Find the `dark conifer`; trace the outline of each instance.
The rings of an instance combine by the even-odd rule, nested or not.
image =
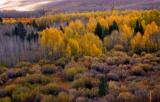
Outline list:
[[[142,24],[137,20],[135,24],[134,30],[134,34],[137,34],[139,32],[143,35],[144,34],[144,30]]]
[[[119,28],[116,22],[114,20],[112,24],[112,25],[109,26],[109,34],[110,34],[115,30],[119,31]]]

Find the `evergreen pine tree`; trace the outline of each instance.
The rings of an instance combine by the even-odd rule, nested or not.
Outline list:
[[[4,23],[3,22],[3,20],[0,16],[0,24]]]
[[[12,30],[12,35],[15,36],[21,37],[19,38],[22,40],[24,40],[26,36],[27,32],[23,24],[24,23],[19,22],[15,27],[13,31]]]
[[[35,20],[33,20],[32,25],[34,28],[38,28],[38,26]]]
[[[111,26],[109,26],[109,34],[113,33],[111,32],[115,30],[119,31],[119,28],[116,22],[114,20]]]
[[[63,25],[60,25],[60,29],[64,34],[64,29]]]
[[[108,30],[102,27],[100,23],[98,22],[95,30],[95,34],[97,34],[101,40],[102,39],[107,35]]]
[[[99,90],[99,96],[105,96],[108,90],[108,85],[105,77],[101,77],[100,79]]]
[[[144,30],[142,24],[137,20],[135,24],[134,30],[134,34],[137,34],[139,32],[143,35],[144,34]]]

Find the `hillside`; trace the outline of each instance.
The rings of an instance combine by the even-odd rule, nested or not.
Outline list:
[[[111,10],[113,7],[113,1],[111,0],[63,0],[63,1],[56,3],[51,3],[46,6],[44,6],[47,10],[53,13],[58,12],[69,12],[82,11],[86,11],[103,10]],[[153,1],[149,0],[115,0],[114,3],[115,9],[150,9],[154,8],[155,9],[159,9],[160,0],[151,0]]]
[[[111,0],[51,0],[53,1],[45,0],[46,1],[42,0],[18,0],[15,2],[11,1],[13,0],[4,1],[6,2],[1,1],[0,4],[0,17],[37,17],[42,16],[45,14],[52,14],[66,12],[75,12],[90,11],[105,10],[109,10],[113,9],[113,1]],[[115,0],[114,3],[114,9],[124,10],[125,9],[160,9],[160,0],[121,0]]]

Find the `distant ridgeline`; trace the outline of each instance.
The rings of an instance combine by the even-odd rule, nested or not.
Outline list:
[[[45,13],[45,11],[43,10],[37,10],[35,11],[0,11],[0,17],[5,18],[21,18],[22,16],[22,18],[26,17],[30,18],[35,17],[40,17],[44,15]]]

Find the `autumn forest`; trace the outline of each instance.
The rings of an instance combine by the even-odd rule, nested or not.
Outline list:
[[[48,14],[38,17],[0,17],[0,102],[160,102],[160,25],[160,12],[158,9],[140,10],[114,10],[100,11],[92,11],[78,12],[62,13]]]

